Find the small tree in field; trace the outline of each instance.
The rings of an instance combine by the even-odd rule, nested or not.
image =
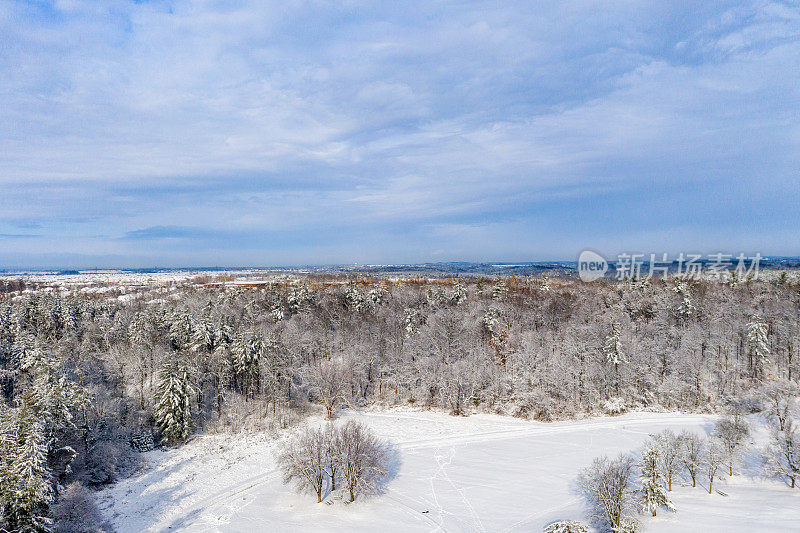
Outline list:
[[[702,466],[707,446],[704,438],[697,434],[688,430],[684,430],[679,436],[679,444],[682,449],[681,457],[681,461],[684,467],[687,471],[692,481],[692,486],[696,488],[696,482],[698,473]]]
[[[344,480],[350,497],[350,502],[354,501],[357,493],[365,494],[374,493],[377,489],[377,482],[388,473],[388,458],[384,447],[373,433],[364,426],[351,420],[342,426],[340,434],[341,448],[341,468]]]
[[[325,487],[325,481],[328,480],[331,492],[336,490],[336,482],[340,477],[344,482],[344,488],[349,494],[351,502],[355,500],[356,495],[373,493],[377,490],[380,479],[388,473],[388,458],[385,447],[369,429],[353,420],[339,426],[331,422],[324,428],[305,428],[283,442],[278,451],[277,463],[283,473],[284,483],[294,482],[299,490],[313,492],[317,497],[317,501],[321,502]]]
[[[579,481],[584,490],[591,509],[596,520],[606,525],[613,531],[618,531],[629,524],[629,514],[634,494],[632,486],[632,481],[635,465],[633,458],[627,454],[623,454],[613,460],[605,456],[595,459],[591,465],[581,473]]]
[[[283,442],[280,446],[277,458],[277,463],[283,474],[284,483],[294,482],[300,491],[310,491],[316,495],[318,503],[322,501],[322,495],[325,483],[325,471],[327,451],[325,431],[319,428],[307,428],[301,430],[291,438]]]
[[[667,490],[671,492],[673,479],[677,474],[682,464],[681,458],[682,452],[678,437],[670,430],[664,430],[652,436],[652,447],[656,452],[658,469],[666,482]]]
[[[719,441],[725,454],[726,462],[729,471],[729,475],[733,477],[733,471],[734,465],[737,461],[740,453],[750,433],[749,427],[746,420],[742,415],[735,413],[719,420],[715,425],[714,434]]]
[[[329,480],[332,491],[336,490],[336,480],[341,476],[343,443],[342,432],[330,421],[324,430],[325,454],[323,468]]]
[[[725,449],[718,439],[712,438],[710,441],[703,459],[702,470],[708,483],[708,493],[712,494],[712,487],[714,479],[718,478],[717,474],[719,470],[724,464],[726,456]]]
[[[664,478],[660,468],[661,461],[659,449],[649,448],[644,451],[640,464],[640,472],[641,488],[639,491],[639,499],[643,510],[651,513],[656,517],[657,510],[662,506],[674,512],[675,508],[668,496],[664,486]]]
[[[800,477],[800,430],[792,418],[788,417],[783,423],[783,430],[776,424],[771,433],[771,441],[766,450],[766,463],[772,473],[787,481],[792,489],[796,487],[798,477]]]

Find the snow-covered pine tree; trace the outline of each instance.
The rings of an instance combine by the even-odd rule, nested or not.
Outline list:
[[[750,356],[751,376],[756,379],[764,379],[766,368],[770,362],[770,349],[768,339],[768,326],[764,319],[757,314],[747,325],[747,330],[746,343]]]
[[[289,290],[287,296],[287,304],[291,315],[299,313],[311,303],[313,302],[313,295],[311,292],[307,283],[302,283],[302,284]]]
[[[358,289],[356,282],[350,282],[345,289],[345,300],[348,307],[357,313],[364,311],[365,307],[365,302],[364,298]]]
[[[36,416],[31,408],[23,402],[18,409],[4,409],[0,416],[0,508],[3,522],[9,530],[27,533],[49,532],[52,521],[46,516],[47,506],[53,499],[51,476],[47,463],[48,447],[44,425]]]
[[[177,311],[168,316],[169,337],[171,345],[174,350],[178,350],[188,347],[193,337],[193,323],[191,314],[187,310],[183,312]]]
[[[612,322],[610,331],[603,344],[603,352],[608,362],[616,366],[622,363],[626,363],[628,362],[622,350],[621,343],[621,335],[619,322]]]
[[[367,299],[372,306],[376,307],[384,303],[386,297],[385,290],[381,287],[377,287],[372,289],[368,292]]]
[[[672,290],[682,298],[681,302],[677,308],[677,314],[679,319],[684,323],[690,319],[695,315],[696,309],[692,300],[691,287],[688,282],[688,281],[681,278],[676,278],[675,285]]]
[[[648,448],[644,450],[640,464],[640,479],[641,487],[638,492],[640,503],[643,511],[651,512],[655,517],[658,509],[662,506],[674,511],[675,507],[667,495],[667,491],[664,485],[664,479],[659,467],[660,460],[659,455],[659,451],[655,448]]]
[[[168,361],[163,367],[160,373],[160,381],[157,391],[157,401],[155,407],[155,418],[165,437],[172,442],[184,441],[192,431],[192,400],[196,392],[188,366],[182,361]]]
[[[612,364],[614,368],[614,377],[616,393],[619,397],[621,388],[620,375],[619,368],[620,364],[629,362],[622,351],[621,342],[621,333],[619,323],[613,322],[609,333],[604,340],[602,350],[608,363]]]
[[[34,350],[27,353],[22,362],[21,368],[31,376],[32,380],[29,386],[22,395],[23,400],[38,420],[42,423],[45,436],[48,442],[57,439],[61,431],[74,426],[73,422],[72,410],[83,402],[87,401],[88,394],[85,388],[68,379],[60,361],[56,357],[42,353],[38,350]]]
[[[418,329],[419,316],[416,310],[407,307],[404,311],[404,322],[405,336],[410,337],[416,333]]]
[[[508,286],[503,278],[498,277],[493,286],[492,295],[492,300],[502,300],[505,296],[508,291]]]
[[[266,352],[267,346],[262,336],[257,334],[247,338],[243,335],[238,336],[234,341],[231,349],[233,370],[241,392],[249,397],[258,391],[259,385],[260,363]]]
[[[192,350],[199,353],[211,353],[216,349],[219,344],[219,336],[216,328],[210,317],[203,316],[194,323],[192,334]]]

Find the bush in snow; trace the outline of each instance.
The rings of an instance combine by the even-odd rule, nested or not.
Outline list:
[[[633,458],[627,454],[622,454],[613,460],[605,456],[595,459],[592,464],[581,473],[579,483],[583,489],[594,519],[600,524],[613,531],[618,531],[627,523],[624,519],[629,518],[634,495],[633,480],[635,465]]]
[[[104,531],[111,531],[110,527],[105,523],[99,510],[95,504],[91,492],[78,482],[73,482],[61,491],[55,504],[51,506],[51,512],[55,525],[53,533],[94,533]]]
[[[589,533],[589,528],[585,525],[576,521],[558,521],[547,525],[544,529],[544,533]]]
[[[615,415],[624,413],[627,409],[625,399],[618,397],[612,397],[604,402],[602,407],[605,412],[610,415]]]
[[[635,519],[631,517],[625,516],[617,527],[610,529],[614,533],[636,533],[640,530],[640,526],[639,522]]]

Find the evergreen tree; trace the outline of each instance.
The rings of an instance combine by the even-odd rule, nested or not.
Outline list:
[[[621,342],[620,324],[614,321],[611,325],[611,329],[608,335],[604,340],[602,348],[603,352],[608,363],[612,364],[614,369],[614,386],[618,396],[621,392],[620,372],[619,370],[620,364],[629,362],[622,351]]]
[[[45,434],[44,424],[38,420],[30,406],[23,403],[18,409],[5,409],[0,415],[0,504],[3,520],[12,531],[27,532],[45,532],[50,531],[51,520],[46,516],[47,506],[53,499],[51,476],[47,463],[48,444]]]
[[[22,396],[23,400],[43,426],[46,438],[50,441],[56,440],[63,430],[74,427],[73,421],[72,410],[87,400],[87,390],[69,379],[60,362],[55,357],[44,354],[37,350],[33,350],[27,354],[22,363],[21,368],[30,374],[32,378],[31,384],[24,392]]]
[[[266,345],[261,335],[252,335],[249,339],[239,344],[234,352],[234,369],[241,385],[242,391],[246,396],[252,396],[256,394],[259,388],[260,368],[260,363],[263,358],[266,351]]]
[[[617,366],[621,363],[627,363],[628,361],[623,353],[621,345],[621,336],[619,323],[613,322],[609,334],[605,339],[603,345],[603,352],[608,362],[616,366]]]
[[[761,316],[756,315],[751,322],[747,323],[747,330],[746,343],[750,356],[751,374],[754,379],[763,379],[767,365],[769,364],[770,350],[768,339],[768,326]]]
[[[664,479],[659,467],[660,460],[658,451],[654,448],[649,448],[644,451],[640,464],[640,475],[641,487],[639,491],[639,498],[643,510],[650,512],[655,516],[659,508],[663,506],[674,511],[675,509],[667,494],[667,491],[664,485]]]
[[[165,437],[172,442],[184,441],[192,431],[192,398],[196,393],[187,364],[180,362],[167,362],[161,370],[160,381],[157,391],[157,402],[155,406],[155,418]]]
[[[505,296],[508,291],[508,288],[506,283],[503,279],[498,277],[493,286],[492,295],[492,300],[502,300]]]

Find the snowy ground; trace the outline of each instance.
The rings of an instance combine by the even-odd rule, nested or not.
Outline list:
[[[573,488],[577,473],[596,456],[634,450],[652,433],[667,428],[707,432],[714,420],[705,416],[650,413],[638,413],[617,417],[545,424],[489,415],[474,415],[463,419],[429,412],[393,411],[346,414],[343,418],[362,420],[396,447],[396,472],[383,495],[349,505],[330,497],[331,504],[317,504],[311,495],[298,495],[282,484],[273,461],[274,442],[264,435],[201,437],[180,449],[147,453],[151,466],[148,470],[101,493],[104,510],[120,532],[161,531],[356,531],[541,531],[544,525],[556,519],[584,519],[583,501]],[[709,494],[702,488],[678,487],[672,492],[678,513],[661,512],[657,518],[642,517],[646,531],[748,531],[800,531],[800,490],[792,491],[777,482],[738,476],[716,486],[729,495]]]

